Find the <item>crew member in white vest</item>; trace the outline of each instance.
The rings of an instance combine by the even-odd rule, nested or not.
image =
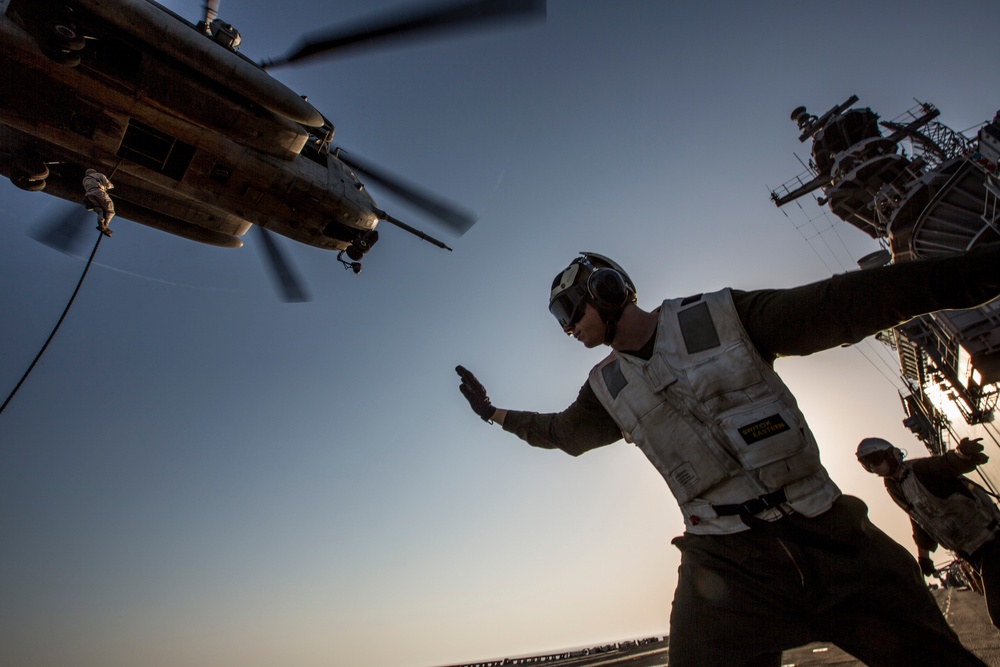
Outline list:
[[[859,461],[866,470],[882,477],[887,491],[896,504],[909,515],[921,570],[925,576],[933,576],[937,571],[930,554],[940,545],[956,554],[972,566],[981,578],[988,612],[994,625],[1000,628],[1000,510],[987,491],[964,476],[989,460],[979,439],[962,439],[954,449],[941,455],[904,461],[904,452],[884,439],[873,437],[861,440],[856,453]]]
[[[983,666],[982,662],[963,648],[925,587],[917,564],[909,552],[871,524],[863,501],[842,495],[822,464],[815,439],[792,395],[771,367],[778,356],[805,355],[857,341],[928,311],[974,307],[1000,295],[1000,251],[990,248],[962,255],[844,274],[798,288],[750,291],[726,290],[665,301],[650,311],[638,307],[635,285],[620,265],[596,253],[581,253],[552,283],[549,308],[564,332],[590,348],[608,344],[612,352],[592,370],[576,399],[563,412],[544,414],[495,408],[482,385],[468,369],[458,366],[462,392],[477,415],[537,447],[559,449],[573,456],[624,439],[638,446],[664,478],[684,514],[685,533],[672,541],[683,553],[670,619],[670,663],[672,667],[779,667],[783,650],[820,640],[831,641],[871,666]]]

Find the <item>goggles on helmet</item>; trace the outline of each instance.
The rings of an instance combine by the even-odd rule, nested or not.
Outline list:
[[[587,302],[588,292],[586,284],[581,283],[564,290],[554,297],[549,306],[550,313],[555,317],[562,328],[567,329],[575,325],[583,316]]]
[[[601,315],[603,319],[612,325],[609,331],[613,331],[613,324],[620,315],[621,307],[628,301],[635,302],[635,289],[630,280],[621,267],[611,260],[595,253],[583,253],[576,259],[554,280],[550,294],[549,310],[564,330],[574,326],[583,316],[587,303],[591,303]],[[595,274],[599,274],[603,271],[613,273],[619,287],[624,289],[624,303],[603,304],[601,295],[595,292],[593,281]]]
[[[890,449],[881,449],[858,456],[858,461],[866,471],[871,472],[882,463],[886,461],[895,461],[894,452]]]

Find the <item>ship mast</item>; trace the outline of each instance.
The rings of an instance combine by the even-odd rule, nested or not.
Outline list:
[[[799,141],[811,141],[811,157],[805,171],[772,192],[772,199],[779,207],[813,192],[817,203],[887,248],[859,260],[861,268],[949,255],[1000,242],[1000,113],[980,128],[976,137],[969,137],[938,122],[940,111],[932,104],[920,102],[893,120],[883,120],[869,108],[852,108],[859,98],[853,96],[817,117],[801,106],[791,113],[800,131]],[[967,426],[987,428],[992,426],[1000,382],[1000,299],[972,310],[939,312],[917,318],[878,336],[897,353],[901,378],[908,391],[901,392],[905,424],[933,454],[945,451],[953,430],[942,406],[952,403]],[[995,428],[990,437],[1000,445]]]

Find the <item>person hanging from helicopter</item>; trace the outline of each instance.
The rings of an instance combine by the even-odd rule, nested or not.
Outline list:
[[[910,518],[921,570],[925,577],[938,573],[929,554],[940,545],[953,552],[969,564],[980,577],[987,609],[994,626],[1000,628],[1000,510],[985,489],[963,476],[989,460],[979,439],[963,438],[954,449],[942,455],[906,460],[903,451],[882,438],[868,437],[859,443],[856,453],[859,462],[866,471],[880,476],[890,497]]]
[[[98,229],[105,235],[110,237],[112,233],[108,225],[115,214],[114,204],[107,191],[114,187],[107,177],[94,169],[87,169],[82,182],[85,192],[85,203],[88,209],[96,212],[98,216]]]
[[[588,348],[609,345],[613,351],[593,369],[574,402],[562,412],[545,414],[495,408],[483,385],[467,368],[457,366],[461,392],[477,415],[539,448],[558,449],[574,456],[624,439],[637,445],[663,477],[681,508],[686,531],[672,541],[682,555],[670,620],[670,664],[677,667],[778,667],[784,650],[820,640],[831,641],[872,667],[907,665],[981,666],[985,664],[963,647],[930,594],[910,553],[871,523],[863,500],[842,494],[819,459],[819,448],[792,393],[772,368],[777,357],[809,354],[855,342],[918,315],[946,308],[970,308],[1000,296],[1000,247],[854,272],[796,288],[743,291],[727,289],[664,302],[650,312],[638,307],[635,285],[619,265],[600,254],[583,253],[554,278],[548,308],[563,330]]]

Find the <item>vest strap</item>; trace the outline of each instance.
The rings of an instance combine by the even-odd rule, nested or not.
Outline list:
[[[778,490],[738,504],[728,504],[712,505],[713,510],[720,516],[738,515],[749,526],[748,519],[766,510],[777,508],[787,502],[785,488]]]

